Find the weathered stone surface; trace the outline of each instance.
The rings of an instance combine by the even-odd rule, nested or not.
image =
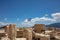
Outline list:
[[[10,39],[11,40],[15,40],[16,36],[16,25],[15,24],[11,24],[6,26],[5,27],[5,31]]]
[[[26,38],[16,38],[16,40],[26,40]]]
[[[41,33],[45,31],[45,25],[43,24],[35,24],[34,27],[34,31],[38,33]]]

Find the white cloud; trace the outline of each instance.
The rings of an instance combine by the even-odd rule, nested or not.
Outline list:
[[[38,17],[31,19],[31,22],[35,22],[40,20],[40,18]]]
[[[60,20],[60,13],[56,13],[52,14],[52,17],[56,20]]]
[[[21,26],[25,27],[29,27],[33,25],[33,22],[29,21],[27,20],[29,19],[25,19],[21,24]]]
[[[32,21],[28,21],[28,19],[26,19],[23,21],[21,26],[26,27],[30,27],[34,25],[34,23],[35,25],[37,21],[39,23],[40,22],[45,22],[43,23],[48,22],[50,22],[51,23],[55,21],[55,20],[51,18],[41,17],[42,18],[37,17],[32,19],[30,20]]]
[[[43,17],[38,17],[32,18],[29,22],[28,19],[25,19],[21,24],[21,26],[26,27],[30,27],[37,23],[49,24],[54,23],[59,21],[56,20],[60,20],[60,13],[55,13],[51,14],[52,18],[45,17],[49,15],[47,14]]]
[[[40,17],[42,18],[37,17],[32,19],[31,18],[31,22],[37,22],[35,21],[40,22],[44,22],[47,21],[45,22],[50,21],[52,22],[55,21],[54,19],[45,17]]]
[[[40,18],[41,21],[53,21],[51,22],[56,21],[54,19],[45,17]]]

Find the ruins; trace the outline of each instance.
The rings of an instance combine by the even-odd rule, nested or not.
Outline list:
[[[17,28],[15,24],[8,24],[10,25],[5,25],[4,27],[0,29],[0,40],[60,40],[60,32],[59,28],[47,28],[46,30],[45,24],[36,24],[35,23],[34,28]]]

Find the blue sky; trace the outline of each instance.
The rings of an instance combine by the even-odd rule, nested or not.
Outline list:
[[[60,0],[0,0],[0,22],[6,23],[16,23],[18,27],[19,25],[20,27],[20,24],[24,22],[26,19],[32,18],[33,19],[37,17],[39,18],[43,18],[43,17],[52,19],[52,16],[51,16],[54,12],[55,14],[58,13],[60,14]],[[45,25],[45,23],[47,24],[49,23],[43,22]],[[38,23],[42,23],[40,22],[35,22]],[[53,16],[53,18],[54,18],[54,17]],[[0,24],[1,24],[2,23],[0,23]]]

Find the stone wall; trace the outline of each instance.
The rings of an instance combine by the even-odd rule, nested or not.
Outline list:
[[[25,29],[25,38],[28,40],[32,40],[32,30],[29,29]]]
[[[9,24],[11,25],[8,25],[5,27],[5,31],[10,39],[11,40],[15,40],[16,36],[16,25],[14,24]]]
[[[40,33],[44,31],[45,31],[45,25],[43,24],[35,24],[34,26],[34,30],[36,33]]]

